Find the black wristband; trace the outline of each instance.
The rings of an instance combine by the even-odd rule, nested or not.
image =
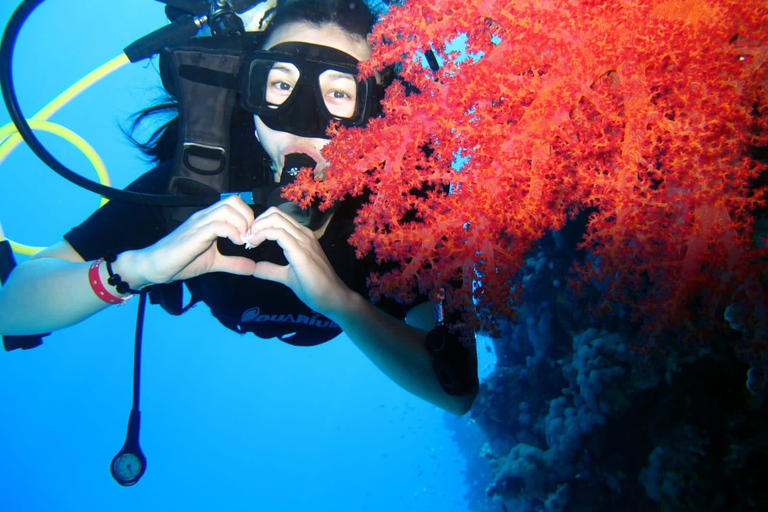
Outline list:
[[[133,294],[140,294],[140,291],[130,288],[130,285],[122,280],[119,274],[114,274],[111,264],[116,261],[117,257],[115,253],[107,253],[104,257],[104,259],[109,276],[107,282],[114,287],[120,295]]]
[[[462,396],[476,393],[479,386],[477,372],[476,356],[474,354],[475,346],[465,346],[456,335],[452,334],[445,325],[440,325],[428,332],[425,342],[426,349],[432,357],[432,366],[441,386],[446,393],[452,396]]]

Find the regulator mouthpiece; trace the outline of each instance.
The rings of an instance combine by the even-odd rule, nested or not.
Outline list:
[[[322,213],[315,205],[306,208],[301,208],[298,204],[288,201],[281,197],[282,191],[284,187],[294,182],[296,177],[303,168],[307,168],[314,169],[318,163],[311,157],[303,153],[294,153],[286,155],[279,185],[272,194],[269,206],[275,206],[292,217],[301,224],[313,230],[317,229],[325,223],[329,215],[333,213],[334,207]]]
[[[318,163],[313,158],[306,154],[302,153],[291,153],[293,154],[286,155],[280,182],[283,185],[292,183],[303,168],[309,168],[314,169]]]

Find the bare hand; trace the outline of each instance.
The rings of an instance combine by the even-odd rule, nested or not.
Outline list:
[[[281,283],[289,287],[308,307],[327,316],[331,315],[343,307],[351,291],[337,275],[327,258],[314,232],[302,225],[280,210],[273,207],[261,214],[252,225],[244,240],[251,245],[257,246],[266,240],[276,241],[282,249],[289,264],[282,266],[269,262],[258,262],[253,273],[255,277]]]
[[[160,241],[134,255],[136,266],[134,270],[140,278],[134,279],[139,282],[143,279],[146,284],[157,284],[190,278],[206,273],[219,271],[243,275],[250,275],[254,273],[256,264],[249,258],[222,256],[217,249],[216,242],[219,237],[227,238],[239,246],[244,243],[243,237],[254,220],[252,209],[236,196],[232,196],[192,215],[189,219]]]

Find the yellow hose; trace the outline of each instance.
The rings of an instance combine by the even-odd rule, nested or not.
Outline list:
[[[67,128],[47,121],[47,119],[83,91],[101,79],[129,62],[128,58],[123,54],[121,54],[89,73],[69,87],[30,118],[28,122],[32,129],[50,132],[68,141],[81,151],[95,169],[100,183],[109,187],[110,182],[106,167],[94,149],[82,138]],[[0,127],[0,163],[2,163],[9,153],[18,146],[22,139],[12,122]],[[43,249],[18,243],[8,239],[12,249],[15,253],[29,256]],[[105,205],[108,200],[102,197],[99,206]]]
[[[80,79],[69,87],[30,118],[32,120],[47,120],[55,113],[82,92],[96,82],[129,62],[128,58],[123,53],[95,69]],[[0,144],[0,163],[4,159],[6,155],[16,147],[23,140],[17,132],[9,137]]]
[[[94,168],[101,184],[109,186],[110,182],[108,174],[105,165],[96,152],[87,142],[75,133],[68,129],[60,125],[46,121],[34,120],[29,120],[28,123],[32,129],[45,131],[56,135],[66,140],[72,144],[84,154]],[[42,247],[35,247],[17,243],[9,239],[13,251],[17,253],[29,256],[43,249]],[[0,128],[0,138],[7,137],[11,133],[17,133],[15,126],[11,123]],[[99,206],[103,206],[107,202],[106,198],[102,197]]]

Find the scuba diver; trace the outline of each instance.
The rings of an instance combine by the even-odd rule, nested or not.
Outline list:
[[[76,324],[114,304],[121,304],[134,294],[145,293],[171,313],[177,314],[202,301],[225,327],[301,346],[318,345],[344,333],[382,372],[407,391],[457,416],[468,412],[478,391],[477,362],[474,346],[466,347],[444,327],[440,306],[423,297],[408,306],[386,299],[374,304],[368,299],[366,277],[380,269],[372,255],[358,260],[348,241],[362,197],[344,200],[325,212],[312,207],[304,210],[282,198],[280,192],[305,167],[321,179],[328,165],[320,151],[330,141],[326,133],[332,121],[347,126],[363,126],[370,117],[380,114],[381,76],[360,80],[356,65],[369,57],[371,49],[366,39],[376,21],[364,0],[280,0],[262,21],[265,30],[221,40],[200,37],[164,51],[160,64],[164,86],[176,100],[179,114],[142,147],[158,164],[126,189],[151,194],[192,194],[212,189],[233,194],[203,209],[140,205],[113,199],[52,246],[18,264],[0,290],[0,334],[18,336],[44,333]],[[160,104],[142,112],[139,119],[168,108]],[[183,282],[191,297],[186,306],[181,303]],[[252,205],[244,200],[243,190],[253,193]]]

